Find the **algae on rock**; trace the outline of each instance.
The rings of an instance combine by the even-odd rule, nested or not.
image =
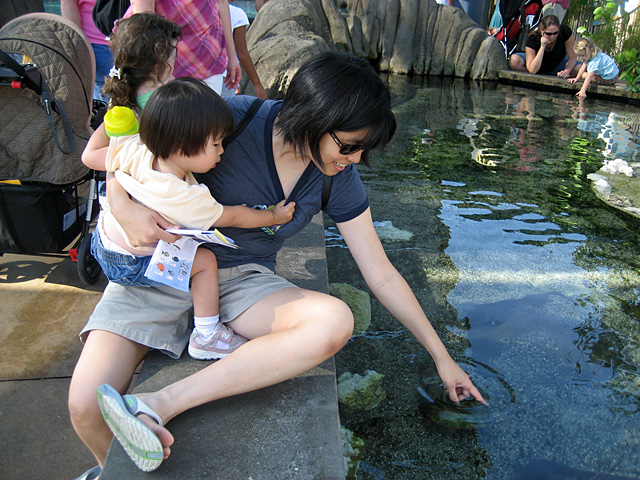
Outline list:
[[[339,402],[352,411],[356,411],[371,410],[377,407],[380,403],[386,399],[386,392],[383,385],[384,375],[378,373],[372,370],[367,370],[364,376],[348,372],[343,373],[338,379],[338,386],[337,384]]]
[[[354,479],[359,468],[360,463],[363,457],[364,447],[364,441],[358,437],[350,430],[341,425],[341,429],[344,461],[346,478],[349,479]]]
[[[340,299],[346,303],[352,311],[354,318],[354,333],[359,334],[367,330],[371,324],[371,303],[369,294],[350,285],[345,283],[333,283],[328,286],[330,294]]]

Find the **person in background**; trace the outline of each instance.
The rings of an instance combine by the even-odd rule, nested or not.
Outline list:
[[[500,0],[495,0],[494,4],[495,8],[490,21],[489,25],[489,29],[488,29],[491,34],[495,34],[498,30],[502,28],[503,24],[503,20],[500,11]]]
[[[3,0],[0,9],[0,28],[2,27],[11,20],[15,18],[28,13],[45,12],[44,4],[42,0]]]
[[[580,91],[576,93],[576,97],[586,98],[586,92],[591,82],[609,85],[614,85],[617,81],[619,77],[619,68],[614,60],[593,43],[590,38],[583,38],[576,42],[574,49],[578,58],[584,61],[575,78],[568,78],[568,83],[574,83],[581,79],[584,79],[584,83]]]
[[[114,63],[105,82],[104,92],[110,99],[110,106],[121,106],[133,109],[137,114],[141,114],[152,93],[158,88],[174,79],[173,73],[175,66],[177,45],[181,37],[181,29],[176,23],[168,20],[164,17],[151,13],[142,13],[119,21],[118,27],[111,37],[110,44]]]
[[[512,70],[528,72],[534,74],[551,75],[563,78],[568,78],[576,75],[581,64],[577,60],[574,48],[574,38],[571,30],[568,26],[562,25],[556,15],[548,15],[541,20],[536,28],[527,39],[524,53],[514,53],[509,60],[509,65]]]
[[[462,9],[473,21],[483,29],[486,29],[488,25],[489,2],[482,0],[453,0],[453,3],[449,3],[449,4]]]
[[[267,99],[266,92],[261,82],[250,55],[248,51],[246,40],[246,33],[249,22],[247,15],[242,9],[231,4],[233,0],[229,0],[230,19],[236,51],[237,57],[241,66],[249,78],[253,85],[256,96],[263,99]],[[225,85],[222,90],[222,97],[225,98],[236,94],[236,88],[230,88]]]
[[[542,17],[550,15],[554,15],[558,17],[560,23],[562,22],[570,3],[570,0],[542,0],[543,6],[542,13]]]
[[[78,25],[89,39],[95,56],[95,78],[93,98],[98,100],[109,101],[108,97],[103,96],[102,91],[105,81],[113,64],[112,55],[109,48],[109,42],[105,36],[98,30],[93,21],[92,12],[96,0],[61,0],[60,5],[62,16]]]
[[[220,95],[224,80],[227,87],[236,88],[241,78],[241,70],[236,55],[229,15],[228,0],[143,0],[131,0],[131,6],[125,14],[125,18],[137,13],[149,12],[164,16],[182,28],[182,38],[178,45],[174,73],[174,77],[190,76],[203,81]],[[181,8],[176,8],[175,2],[179,4]]]
[[[256,12],[257,12],[270,0],[255,0],[255,4]]]

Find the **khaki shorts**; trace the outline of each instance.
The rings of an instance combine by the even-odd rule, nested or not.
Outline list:
[[[161,351],[173,358],[179,358],[188,342],[192,327],[192,295],[169,287],[143,287],[123,286],[109,283],[100,301],[80,334],[81,341],[85,341],[90,330],[103,330],[119,335],[132,341]],[[229,322],[262,299],[282,288],[297,287],[265,267],[257,264],[247,264],[236,267],[220,269],[218,273],[220,296],[220,318],[222,322]]]

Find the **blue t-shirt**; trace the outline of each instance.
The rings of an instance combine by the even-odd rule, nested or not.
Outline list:
[[[276,171],[272,148],[272,136],[273,124],[281,106],[281,102],[267,100],[261,106],[252,120],[235,140],[229,144],[215,168],[204,174],[195,175],[198,181],[208,186],[214,198],[223,205],[244,205],[254,208],[266,208],[274,205],[284,199],[284,193]],[[324,174],[311,162],[295,186],[287,201],[297,202],[293,220],[277,228],[257,228],[253,229],[221,228],[221,232],[233,239],[240,248],[236,250],[216,245],[206,246],[215,252],[220,269],[251,263],[257,263],[275,271],[276,256],[284,241],[304,228],[321,208],[321,197]],[[348,221],[363,213],[369,206],[368,198],[354,164],[334,176],[330,195],[325,211],[336,223]],[[227,99],[237,126],[255,97],[235,96]]]
[[[593,72],[597,75],[606,80],[610,80],[616,77],[619,73],[619,69],[615,61],[609,56],[603,52],[598,52],[592,59],[587,62],[587,72]]]

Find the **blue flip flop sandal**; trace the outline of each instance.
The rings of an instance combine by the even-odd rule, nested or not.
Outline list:
[[[140,470],[147,472],[157,469],[163,461],[163,446],[154,432],[136,417],[137,415],[146,414],[162,425],[161,418],[143,402],[135,397],[130,395],[121,396],[112,386],[105,384],[98,387],[98,400],[101,411],[108,426],[127,454]]]

